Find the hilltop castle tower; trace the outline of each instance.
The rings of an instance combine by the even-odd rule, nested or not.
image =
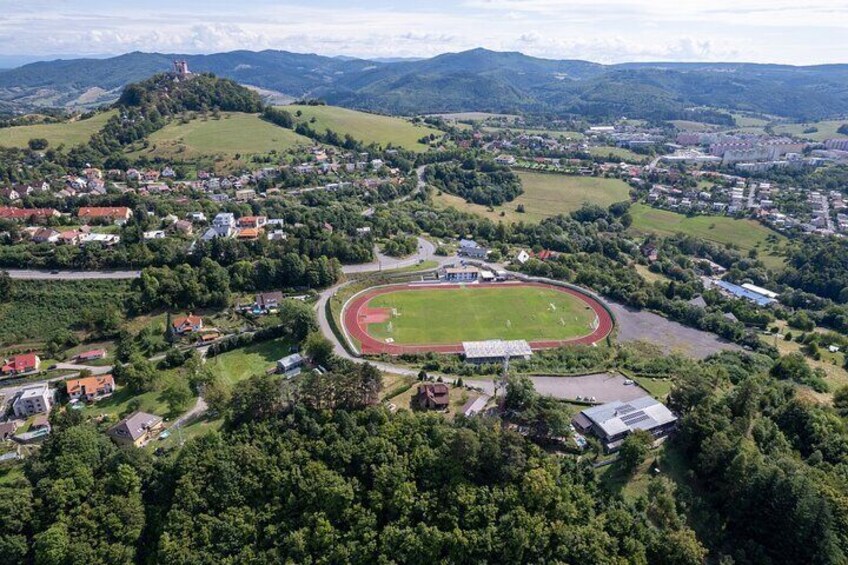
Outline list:
[[[173,62],[175,75],[179,78],[186,78],[191,75],[191,72],[189,71],[187,61],[183,60],[174,60]]]

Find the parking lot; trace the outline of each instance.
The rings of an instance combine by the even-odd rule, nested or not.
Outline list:
[[[563,400],[590,399],[594,398],[594,403],[603,403],[617,400],[626,401],[649,394],[635,383],[628,385],[624,383],[628,380],[618,373],[596,373],[587,375],[575,376],[529,376],[539,394]],[[470,386],[479,387],[489,394],[494,394],[494,383],[490,380],[471,380],[466,379],[465,383]]]

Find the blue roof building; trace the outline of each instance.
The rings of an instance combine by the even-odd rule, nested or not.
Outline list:
[[[734,297],[746,299],[760,306],[767,306],[777,301],[771,298],[726,281],[720,280],[715,282],[716,285]]]

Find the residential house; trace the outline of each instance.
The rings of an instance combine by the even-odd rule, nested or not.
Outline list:
[[[283,358],[277,361],[277,373],[282,374],[288,378],[290,378],[299,374],[305,364],[305,359],[298,353],[294,353]]]
[[[267,223],[267,216],[244,216],[238,219],[238,226],[244,228],[256,228],[256,229],[264,227]]]
[[[236,235],[237,239],[242,240],[254,240],[258,239],[261,234],[261,230],[256,228],[241,228],[237,230]]]
[[[236,191],[235,192],[235,199],[239,201],[248,201],[256,198],[256,194],[255,190],[251,189],[241,189]]]
[[[190,314],[184,317],[177,317],[172,322],[172,328],[176,333],[181,335],[183,334],[197,332],[203,328],[203,322],[201,317]]]
[[[40,383],[40,384],[29,386],[22,389],[16,396],[12,404],[14,414],[18,417],[23,418],[27,418],[32,415],[50,412],[55,401],[55,392],[50,389],[47,383]]]
[[[33,420],[27,432],[14,435],[14,441],[24,444],[36,443],[42,441],[50,434],[52,429],[46,414],[38,414]]]
[[[448,408],[449,404],[449,387],[443,383],[427,383],[418,385],[416,394],[414,400],[421,409],[430,409],[443,410]]]
[[[59,217],[60,213],[56,210],[52,208],[24,208],[0,206],[0,219],[12,220],[20,222],[33,223],[45,220],[52,217]]]
[[[284,298],[282,292],[276,291],[274,292],[259,293],[255,295],[255,301],[253,307],[253,313],[264,313],[266,314],[277,309],[280,303]]]
[[[75,357],[75,359],[80,362],[88,362],[96,360],[104,359],[107,355],[106,349],[95,349],[79,353]]]
[[[37,354],[29,353],[27,354],[20,354],[6,359],[4,364],[0,368],[0,374],[5,375],[23,375],[38,372],[41,361]]]
[[[15,434],[17,428],[17,424],[13,421],[6,422],[0,423],[0,441],[8,441],[12,439]]]
[[[108,221],[119,225],[125,223],[132,217],[132,210],[126,207],[81,207],[77,213],[77,217],[84,223],[95,221]]]
[[[133,413],[118,423],[107,431],[107,435],[120,445],[132,445],[136,447],[141,447],[156,437],[164,428],[162,417],[138,411]]]
[[[208,221],[204,213],[205,212],[191,212],[186,215],[186,219],[195,222],[203,222]]]
[[[110,395],[115,391],[115,384],[112,375],[100,375],[84,378],[72,379],[66,380],[67,393],[71,399],[80,400],[91,402]]]
[[[176,232],[186,235],[191,235],[193,232],[193,225],[190,221],[182,220],[178,220],[171,225],[169,229]]]
[[[39,228],[33,233],[32,237],[32,241],[36,243],[55,243],[59,240],[60,232],[57,231],[51,228]]]

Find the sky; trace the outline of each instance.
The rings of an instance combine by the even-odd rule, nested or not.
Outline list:
[[[272,49],[367,58],[422,57],[480,47],[557,59],[581,59],[604,63],[635,61],[735,61],[796,64],[848,63],[848,0],[667,0],[429,0],[425,1],[315,0],[304,2],[261,0],[0,0],[0,64],[18,64],[32,60],[114,55],[136,50],[175,53],[209,53],[242,49]]]

